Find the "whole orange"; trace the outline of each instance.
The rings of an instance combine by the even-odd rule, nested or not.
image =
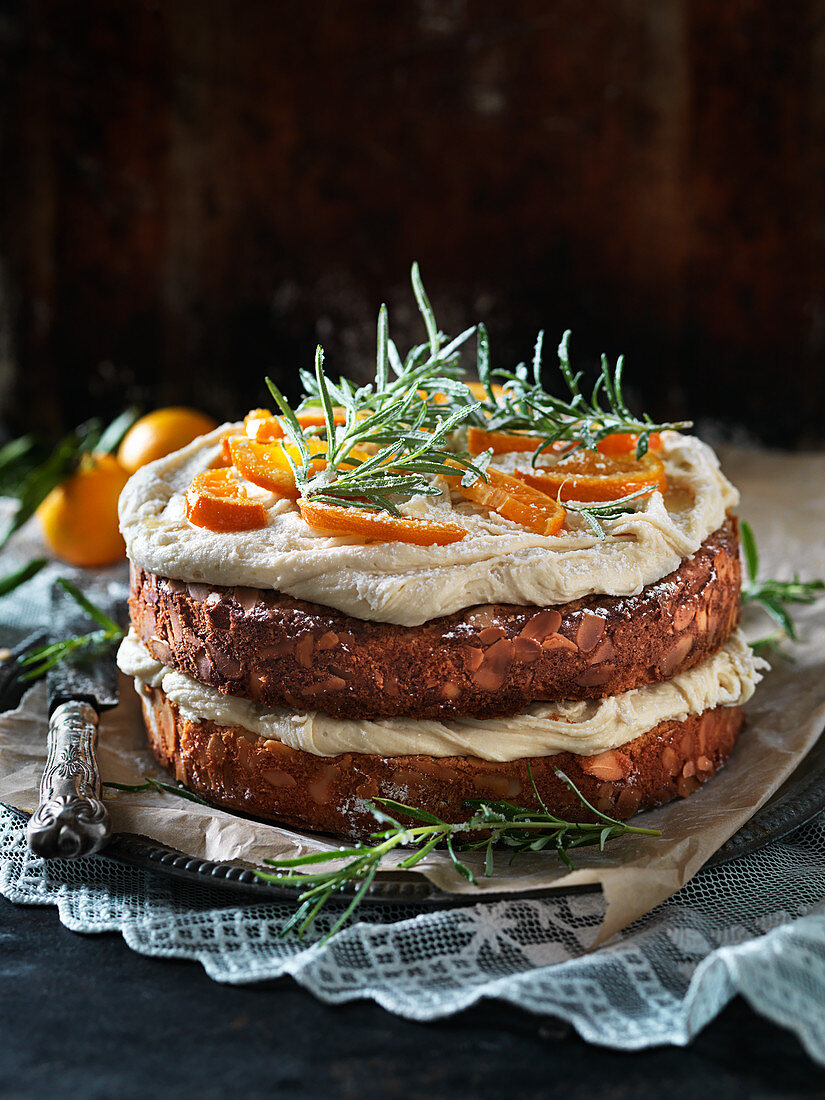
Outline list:
[[[144,465],[181,448],[199,436],[211,431],[218,426],[213,419],[197,410],[185,407],[166,407],[154,411],[138,419],[124,436],[117,453],[117,460],[131,474]]]
[[[105,565],[119,560],[125,553],[125,545],[118,526],[118,497],[130,475],[111,454],[84,455],[77,471],[49,493],[37,509],[45,540],[55,555],[72,564],[85,567]]]

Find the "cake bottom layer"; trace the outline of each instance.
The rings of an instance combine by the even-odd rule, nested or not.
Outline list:
[[[150,748],[157,759],[187,787],[220,806],[309,830],[360,840],[378,827],[367,803],[377,797],[390,798],[430,812],[449,822],[465,821],[469,813],[463,802],[469,799],[504,799],[529,807],[539,806],[529,773],[549,810],[572,821],[593,818],[555,771],[560,768],[599,811],[625,820],[637,812],[692,793],[725,763],[745,722],[741,706],[714,707],[680,721],[665,721],[623,745],[589,757],[568,752],[502,762],[469,757],[387,756],[349,752],[332,757],[317,756],[258,736],[239,726],[225,726],[184,714],[161,688],[144,684],[140,692]]]

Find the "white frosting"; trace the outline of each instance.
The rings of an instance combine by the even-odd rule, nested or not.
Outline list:
[[[227,425],[139,471],[128,481],[120,500],[121,527],[131,560],[151,572],[186,581],[268,588],[302,599],[330,606],[360,618],[411,626],[474,605],[495,602],[547,606],[593,594],[632,595],[676,569],[724,521],[726,510],[736,505],[739,495],[722,474],[713,451],[696,438],[665,432],[663,452],[668,482],[666,498],[656,491],[634,512],[605,523],[607,538],[599,541],[572,512],[560,536],[539,536],[451,494],[444,482],[440,498],[415,498],[402,508],[406,513],[456,522],[467,528],[468,535],[452,545],[423,547],[395,542],[368,542],[356,537],[331,537],[312,531],[291,502],[257,491],[269,508],[265,529],[221,534],[189,524],[184,513],[184,494],[194,475],[216,462],[222,433],[239,425]],[[529,465],[529,455],[506,455],[496,463],[506,469]]]
[[[240,727],[261,738],[273,740],[317,756],[336,756],[350,751],[384,756],[427,755],[435,757],[472,756],[496,762],[563,752],[591,755],[623,745],[665,720],[680,721],[713,707],[737,705],[748,701],[767,664],[755,656],[737,630],[719,652],[667,682],[643,687],[601,700],[534,703],[518,716],[490,719],[465,718],[448,721],[408,718],[376,720],[337,719],[319,712],[295,712],[280,708],[265,708],[250,701],[226,696],[158,663],[132,634],[121,644],[117,662],[124,673],[134,677],[137,690],[145,684],[161,688],[186,718],[210,720],[218,725]]]

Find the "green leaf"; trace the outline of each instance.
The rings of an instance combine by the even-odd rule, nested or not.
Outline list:
[[[777,599],[771,596],[763,594],[760,599],[760,603],[763,609],[780,627],[788,637],[795,641],[798,640],[793,622],[790,613],[784,605]]]
[[[281,929],[279,934],[281,938],[285,937],[291,931],[299,924],[303,930],[305,926],[305,918],[313,907],[313,903],[309,899],[299,906],[295,913],[288,920]],[[303,933],[299,932],[299,936]]]
[[[473,325],[466,329],[451,341],[438,350],[438,358],[440,362],[445,363],[453,358],[457,353],[460,347],[476,332],[477,326]],[[450,378],[446,378],[442,381],[449,384]]]
[[[439,347],[439,340],[438,329],[433,311],[422,282],[418,263],[414,261],[411,271],[412,284],[417,303],[426,327],[429,341],[430,353],[433,358],[437,356]]]
[[[605,530],[599,521],[606,518],[614,518],[634,510],[628,506],[643,498],[648,497],[656,490],[657,486],[648,486],[618,499],[612,501],[580,503],[573,501],[565,501],[564,506],[567,510],[581,515],[600,540],[606,537]],[[561,485],[556,499],[561,503],[561,493],[565,485]]]
[[[328,384],[323,371],[324,352],[319,344],[316,349],[315,371],[319,394],[321,398],[326,425],[327,441],[327,448],[330,461],[337,455],[337,427],[335,423],[334,409],[329,393]]]
[[[391,799],[381,798],[377,798],[373,800],[394,813],[409,817],[415,820],[430,824],[438,825],[442,826],[446,824],[443,820],[429,812]]]
[[[0,448],[0,495],[18,496],[21,485],[24,479],[38,463],[41,448],[31,434],[9,441]]]
[[[102,783],[102,787],[128,792],[139,792],[151,790],[159,792],[164,792],[175,795],[192,802],[203,805],[209,805],[208,802],[193,792],[181,786],[164,782],[152,777],[146,777],[142,784],[125,784],[108,781]]]
[[[24,681],[31,682],[39,678],[58,663],[74,653],[82,653],[89,656],[108,648],[115,640],[104,629],[88,634],[68,639],[30,651],[25,657],[19,660],[20,665],[27,667],[27,672],[20,678]]]
[[[267,858],[263,861],[269,865],[280,867],[295,867],[323,862],[339,860],[349,857],[360,857],[363,853],[363,848],[337,848],[332,850],[310,854],[300,857],[285,859],[275,859]]]
[[[105,453],[114,453],[118,447],[126,433],[140,416],[140,410],[138,406],[131,406],[112,421],[102,433],[95,449]]]
[[[743,520],[739,525],[741,543],[743,551],[748,579],[752,581],[757,579],[759,568],[759,559],[758,550],[754,534],[751,526],[748,522]]]
[[[555,775],[562,780],[572,791],[580,802],[597,817],[603,821],[620,828],[625,828],[624,823],[603,813],[595,808],[585,797],[568,776],[560,768],[554,768]]]
[[[309,467],[310,457],[303,430],[295,414],[281,392],[272,380],[267,376],[265,382],[281,413],[281,423],[287,435],[300,451],[303,468]],[[289,455],[285,450],[286,456],[300,485],[299,470],[292,461]]]
[[[457,871],[473,885],[477,885],[474,875],[470,870],[458,857],[455,852],[451,837],[448,835],[445,839],[447,850],[453,864]]]
[[[534,349],[533,362],[533,375],[534,383],[538,388],[541,384],[542,358],[544,335],[544,331],[540,330],[537,337]]]
[[[546,814],[550,813],[539,791],[534,778],[530,762],[528,760],[527,767],[528,776],[534,794],[542,810]]]
[[[0,596],[5,596],[27,581],[31,579],[45,567],[48,563],[48,559],[40,558],[31,561],[16,571],[0,579]]]
[[[493,841],[492,837],[486,844],[485,853],[485,876],[488,877],[492,876],[494,872],[494,862]]]
[[[341,929],[358,906],[371,885],[377,871],[377,865],[373,865],[366,873],[358,890],[347,907],[344,912],[332,926],[321,942],[325,943]]]
[[[379,313],[377,331],[377,356],[376,379],[376,389],[377,393],[383,393],[386,387],[388,375],[387,371],[388,365],[388,316],[386,304],[382,304]]]
[[[398,864],[399,868],[408,869],[414,866],[426,857],[443,839],[443,832],[436,832],[422,847]]]
[[[403,373],[404,369],[402,362],[395,343],[390,338],[387,345],[388,356],[390,365],[396,377],[400,377]]]
[[[118,624],[87,598],[73,582],[61,577],[57,579],[57,582],[85,612],[109,634],[122,636],[123,632]]]

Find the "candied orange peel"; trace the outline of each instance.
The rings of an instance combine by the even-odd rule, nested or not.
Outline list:
[[[248,438],[259,443],[269,442],[283,438],[283,430],[279,421],[269,409],[258,408],[250,411],[244,419],[244,430]]]
[[[603,455],[624,455],[635,456],[639,435],[619,432],[608,435],[601,439],[597,445],[597,450]],[[662,440],[659,433],[651,433],[648,438],[648,451],[658,451],[662,449]]]
[[[244,419],[244,429],[246,436],[255,442],[262,443],[275,441],[283,438],[284,434],[280,421],[270,409],[252,409]],[[322,428],[327,425],[323,410],[319,409],[307,409],[296,413],[296,417],[302,428]],[[333,410],[333,418],[336,425],[343,425],[346,421],[346,412],[343,407],[335,406]]]
[[[467,440],[468,452],[473,456],[492,450],[494,454],[499,454],[519,452],[535,452],[543,442],[542,437],[526,433],[491,431],[472,426],[468,428]],[[566,442],[562,445],[555,444],[550,448],[551,452],[557,452],[561,449],[569,449],[573,444]]]
[[[471,455],[478,455],[490,449],[495,454],[529,452],[535,452],[543,442],[543,437],[524,432],[489,431],[478,427],[470,426],[467,433],[468,450]],[[640,436],[629,433],[615,433],[603,438],[597,445],[598,453],[615,456],[633,456]],[[578,445],[576,440],[558,440],[545,450],[549,454],[562,454]],[[659,451],[663,445],[659,433],[652,433],[649,438],[648,445],[650,451]]]
[[[404,516],[394,516],[385,511],[377,512],[303,500],[299,500],[298,505],[303,519],[314,529],[337,535],[349,534],[379,541],[395,541],[420,545],[446,545],[463,539],[468,531],[459,525]]]
[[[566,512],[556,499],[542,491],[498,470],[488,467],[486,472],[487,482],[480,478],[472,485],[468,487],[461,485],[461,479],[457,476],[448,479],[464,497],[489,509],[537,534],[544,535],[555,535],[564,524]]]
[[[229,532],[263,528],[266,524],[265,509],[261,503],[248,498],[246,491],[235,479],[231,470],[227,468],[205,470],[196,475],[186,493],[185,504],[186,518],[193,524],[218,532]]]
[[[297,464],[301,461],[298,449],[295,445],[278,441],[271,443],[258,443],[244,436],[231,436],[226,440],[230,462],[247,481],[293,500],[298,498],[298,490],[289,458]],[[326,465],[326,446],[321,440],[306,439],[307,449],[311,456],[310,465],[313,470],[323,469]]]
[[[489,401],[489,395],[483,383],[476,381],[471,381],[466,383],[474,398],[478,401]],[[449,399],[446,394],[437,391],[432,397],[434,404],[444,404],[448,403]],[[496,384],[492,385],[493,396],[497,403],[503,395],[504,391],[503,385]],[[419,395],[426,399],[428,395],[425,390],[419,390]]]
[[[562,458],[552,466],[539,466],[534,469],[514,471],[513,477],[536,489],[561,499],[582,502],[597,502],[617,500],[647,487],[665,492],[667,483],[663,461],[656,455],[648,453],[638,460],[626,455],[606,455],[591,451],[581,450]]]

